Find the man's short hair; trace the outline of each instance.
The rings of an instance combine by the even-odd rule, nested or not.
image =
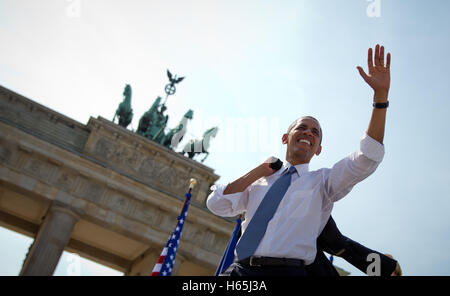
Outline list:
[[[320,135],[320,140],[319,144],[320,146],[322,141],[323,135],[322,130],[320,124],[318,120],[312,116],[303,116],[299,118],[297,118],[288,128],[287,133],[288,135],[293,128],[294,128],[298,121],[304,118],[308,118],[314,120],[318,123],[319,127]]]

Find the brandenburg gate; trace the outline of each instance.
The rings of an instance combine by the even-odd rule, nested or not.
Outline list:
[[[5,88],[0,86],[0,225],[35,239],[24,258],[20,275],[52,275],[64,250],[76,253],[83,257],[122,272],[126,275],[150,275],[159,255],[176,223],[176,219],[182,207],[190,178],[194,178],[198,181],[192,193],[192,199],[176,259],[173,275],[213,275],[234,227],[234,222],[214,215],[206,209],[205,203],[210,187],[219,178],[212,169],[135,133],[104,118],[90,118],[86,125],[80,123]]]

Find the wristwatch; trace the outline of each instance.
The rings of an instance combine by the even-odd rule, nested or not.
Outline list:
[[[373,105],[374,108],[383,109],[388,108],[389,104],[389,101],[385,101],[387,102],[381,103],[374,102]]]

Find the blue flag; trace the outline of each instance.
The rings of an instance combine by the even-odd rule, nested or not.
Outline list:
[[[226,248],[222,258],[220,262],[214,275],[214,276],[218,276],[219,274],[223,272],[233,263],[234,259],[234,251],[238,240],[238,236],[241,225],[241,216],[239,216],[236,221],[236,226]]]

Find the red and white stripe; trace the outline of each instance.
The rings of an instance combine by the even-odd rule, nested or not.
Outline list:
[[[157,262],[154,267],[153,272],[152,270],[151,276],[158,276],[162,266],[163,261],[164,263],[165,256],[166,256],[168,251],[167,247],[164,247],[162,252]]]

